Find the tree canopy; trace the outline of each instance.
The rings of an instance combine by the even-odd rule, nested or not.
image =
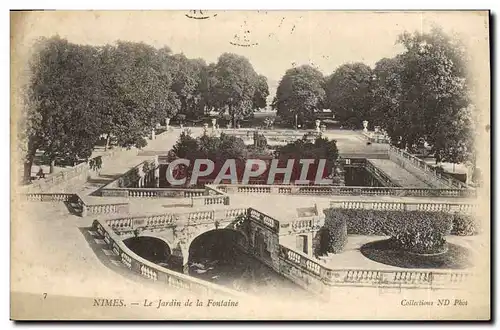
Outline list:
[[[30,79],[24,91],[24,106],[19,138],[25,159],[25,179],[29,181],[31,168],[37,150],[42,150],[47,158],[52,161],[58,157],[71,162],[88,159],[100,137],[104,135],[122,147],[144,147],[147,143],[146,139],[157,124],[175,116],[192,119],[198,118],[215,109],[223,113],[227,110],[234,120],[242,119],[256,108],[266,107],[265,100],[269,93],[266,78],[257,74],[248,60],[244,57],[228,53],[222,54],[216,63],[206,64],[202,59],[190,59],[182,54],[173,54],[168,46],[158,49],[144,43],[119,41],[103,46],[89,46],[74,44],[57,36],[50,38],[42,38],[36,43],[29,67]]]
[[[280,81],[277,90],[276,95],[271,106],[277,110],[277,115],[290,124],[295,123],[295,115],[298,121],[302,123],[314,120],[314,112],[323,107],[325,99],[324,78],[320,71],[309,65],[304,65],[299,67],[287,70],[285,74]]]

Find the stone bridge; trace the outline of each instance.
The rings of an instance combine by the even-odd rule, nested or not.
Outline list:
[[[181,263],[186,274],[190,255],[190,249],[197,238],[207,233],[230,230],[236,233],[238,238],[236,242],[239,248],[272,267],[273,259],[277,258],[279,239],[279,222],[272,218],[254,209],[238,208],[240,209],[222,209],[173,214],[154,215],[139,217],[128,217],[117,219],[99,220],[104,222],[124,241],[133,237],[150,237],[162,240],[167,245],[176,264]]]

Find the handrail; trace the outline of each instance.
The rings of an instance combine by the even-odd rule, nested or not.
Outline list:
[[[242,193],[249,192],[254,193],[304,195],[312,194],[316,195],[347,196],[360,196],[365,195],[372,196],[387,196],[410,197],[476,197],[476,189],[437,188],[424,188],[402,187],[376,187],[354,186],[333,186],[303,185],[281,184],[283,185],[276,184],[272,185],[260,184],[218,184],[214,186],[220,191],[231,193]]]
[[[440,173],[435,169],[431,167],[424,161],[412,155],[406,151],[391,145],[388,150],[389,154],[393,153],[399,156],[408,161],[414,166],[425,172],[425,173],[431,175],[435,179],[444,185],[449,186],[460,189],[469,188],[466,184],[452,177],[448,177],[446,178]]]
[[[423,286],[436,289],[439,288],[449,288],[459,283],[464,282],[473,276],[473,273],[464,271],[428,271],[417,269],[395,269],[397,270],[361,269],[348,268],[342,269],[333,269],[323,264],[318,260],[314,260],[302,252],[294,250],[280,244],[280,259],[295,266],[306,273],[327,285],[366,285],[373,286],[374,284],[380,287],[386,286],[407,287],[421,287]]]

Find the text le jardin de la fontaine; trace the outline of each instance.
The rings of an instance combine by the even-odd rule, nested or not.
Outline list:
[[[239,303],[240,302],[229,299],[207,299],[203,300],[199,299],[193,299],[179,300],[174,298],[172,299],[157,299],[153,300],[145,299],[142,301],[137,301],[127,304],[124,299],[105,299],[99,298],[93,300],[93,307],[125,307],[128,305],[133,306],[153,308],[159,309],[165,307],[238,307]]]

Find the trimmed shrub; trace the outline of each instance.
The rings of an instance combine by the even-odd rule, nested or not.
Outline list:
[[[403,211],[388,211],[374,210],[352,209],[332,209],[327,210],[330,217],[335,218],[344,218],[347,224],[348,234],[367,235],[394,236],[399,233],[410,231],[424,231],[439,232],[447,236],[451,230],[453,218],[452,214],[441,212]]]
[[[401,232],[397,234],[392,239],[395,243],[399,249],[410,252],[420,254],[432,254],[442,252],[445,250],[446,245],[446,241],[443,234],[438,232],[424,231],[410,231],[406,232]]]
[[[345,222],[347,225],[347,234],[370,235],[391,236],[393,243],[397,248],[415,253],[437,253],[443,251],[446,243],[445,236],[451,233],[454,215],[442,212],[402,211],[361,210],[353,209],[330,209],[325,211],[325,227],[327,223],[335,228],[335,224]]]
[[[481,227],[480,229],[479,221],[472,216],[463,214],[457,214],[459,213],[453,215],[453,226],[451,232],[452,235],[465,236],[470,236],[478,234],[481,232]]]
[[[321,229],[319,233],[319,238],[320,242],[316,250],[316,255],[323,255],[327,253],[338,253],[342,252],[347,242],[347,223],[345,217],[338,217],[333,211],[332,213],[331,209],[325,211],[325,224]]]

